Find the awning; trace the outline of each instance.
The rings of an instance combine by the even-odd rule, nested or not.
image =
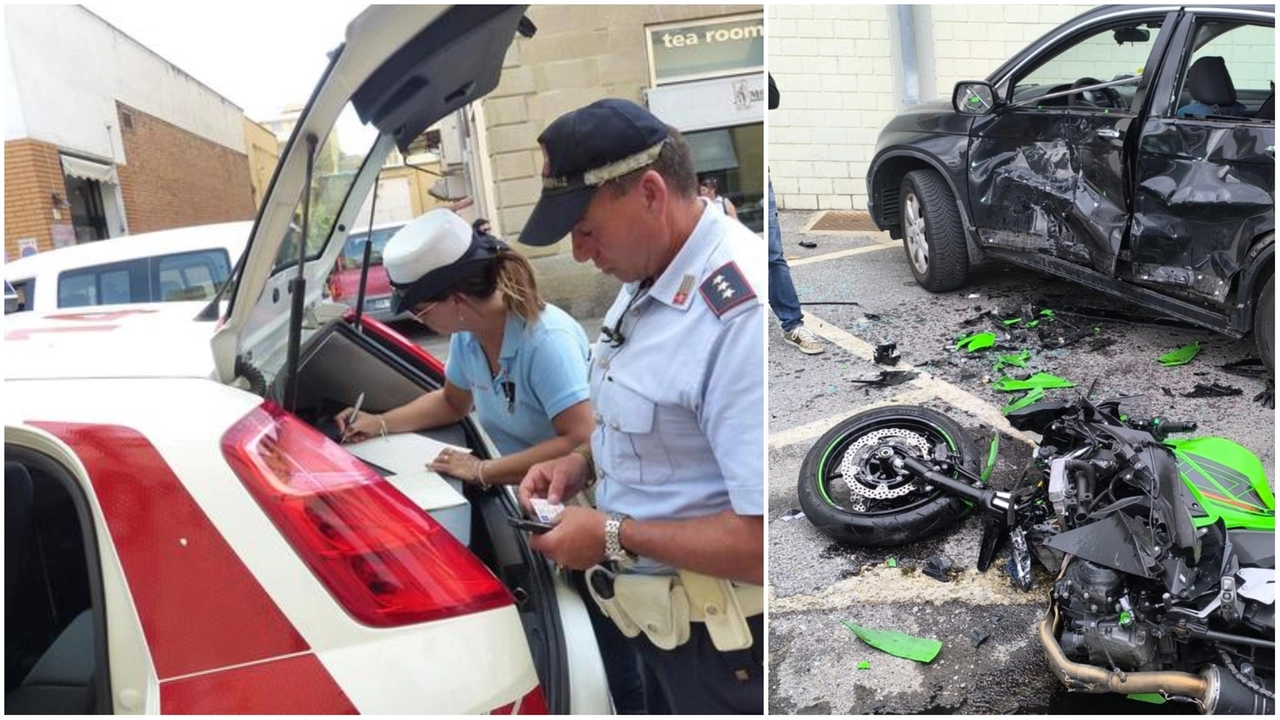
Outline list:
[[[688,133],[684,136],[690,147],[692,159],[697,173],[715,172],[739,167],[739,163],[729,129],[714,130]]]
[[[66,176],[107,183],[118,184],[118,179],[114,166],[106,164],[64,155],[60,156],[63,171]]]

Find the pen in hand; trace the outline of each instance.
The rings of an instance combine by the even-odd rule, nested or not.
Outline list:
[[[365,396],[363,391],[358,396],[356,400],[351,413],[346,419],[341,436],[341,442],[346,442],[352,432],[352,430],[362,406]]]

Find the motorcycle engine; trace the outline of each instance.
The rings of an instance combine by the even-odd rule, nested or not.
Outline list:
[[[1153,669],[1158,665],[1159,640],[1149,627],[1132,613],[1122,573],[1090,562],[1076,559],[1055,586],[1054,593],[1059,607],[1066,616],[1059,641],[1064,652],[1072,660],[1107,667],[1117,667],[1131,671]]]

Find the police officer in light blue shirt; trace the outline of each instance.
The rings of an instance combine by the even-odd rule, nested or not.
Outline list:
[[[437,332],[452,334],[443,387],[379,415],[346,409],[336,417],[347,439],[357,440],[383,433],[419,430],[456,422],[473,409],[503,457],[487,459],[446,449],[429,463],[432,469],[480,485],[517,483],[535,462],[564,455],[588,438],[594,423],[589,407],[587,378],[588,344],[577,321],[540,298],[532,270],[525,259],[492,235],[474,233],[467,223],[449,210],[432,210],[402,228],[388,241],[382,256],[396,296],[396,313],[406,310]]]
[[[566,457],[534,466],[520,485],[522,503],[541,496],[553,502],[571,496],[597,476],[597,510],[568,506],[554,529],[531,540],[533,547],[565,566],[587,570],[593,597],[633,642],[660,682],[673,714],[762,713],[764,442],[764,304],[756,288],[764,287],[767,269],[763,244],[751,232],[700,199],[688,146],[680,134],[637,105],[623,100],[602,100],[560,117],[538,138],[545,155],[542,195],[519,241],[544,246],[571,232],[574,256],[625,282],[608,314],[592,354],[591,393],[595,424],[591,444]]]

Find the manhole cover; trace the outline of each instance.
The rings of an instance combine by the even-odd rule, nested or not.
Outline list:
[[[866,211],[825,211],[809,229],[809,232],[880,232]]]

